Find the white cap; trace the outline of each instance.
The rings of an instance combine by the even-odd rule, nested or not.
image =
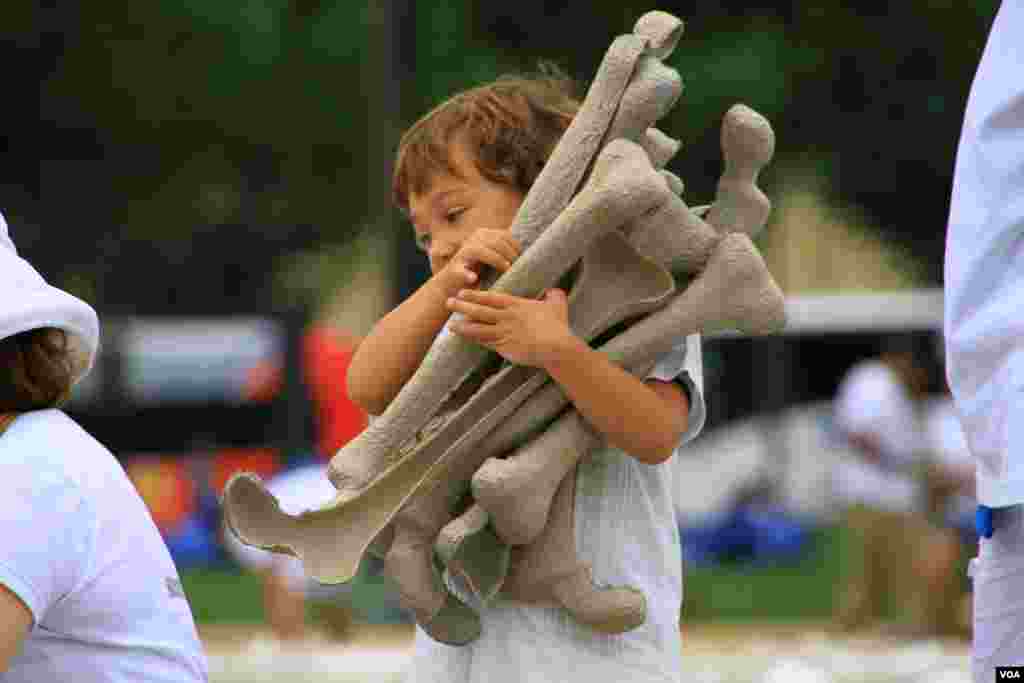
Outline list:
[[[51,327],[63,330],[68,336],[68,346],[74,381],[78,382],[92,367],[99,346],[99,325],[97,315],[93,308],[73,295],[48,284],[29,262],[20,257],[10,236],[6,222],[0,212],[0,339],[33,329]]]
[[[908,456],[914,450],[918,427],[915,410],[907,389],[900,381],[895,371],[880,361],[868,361],[856,365],[842,381],[834,405],[834,419],[837,427],[847,434],[868,434],[875,438],[886,455],[899,458]]]

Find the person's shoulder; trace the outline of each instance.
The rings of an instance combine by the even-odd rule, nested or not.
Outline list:
[[[80,479],[106,470],[109,465],[116,464],[116,460],[110,452],[75,421],[58,408],[23,413],[17,417],[0,440],[0,461],[7,465],[20,465],[34,472],[37,480],[58,480],[66,484],[80,484]]]

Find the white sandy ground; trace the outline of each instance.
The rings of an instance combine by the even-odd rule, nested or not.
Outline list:
[[[930,640],[903,642],[868,636],[843,640],[814,627],[746,624],[741,626],[691,626],[684,631],[684,670],[680,680],[687,683],[970,683],[967,645],[963,642]],[[408,627],[361,627],[345,642],[332,642],[316,636],[298,645],[281,645],[262,630],[239,626],[202,629],[208,652],[211,683],[307,682],[312,683],[398,683],[407,660],[411,632]]]

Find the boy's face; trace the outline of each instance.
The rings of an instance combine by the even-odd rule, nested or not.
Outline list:
[[[524,197],[520,192],[509,186],[489,180],[480,174],[472,154],[465,143],[457,141],[453,143],[451,159],[455,174],[440,172],[435,174],[423,194],[411,193],[409,197],[409,212],[418,245],[428,256],[432,272],[436,273],[443,268],[469,236],[478,229],[506,230],[510,227]]]

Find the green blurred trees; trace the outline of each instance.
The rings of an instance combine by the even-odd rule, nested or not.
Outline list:
[[[773,193],[786,187],[786,170],[797,166],[821,173],[836,201],[858,205],[883,226],[883,234],[913,246],[937,282],[955,145],[966,95],[996,2],[841,3],[644,2],[629,0],[561,3],[531,0],[503,3],[464,0],[376,3],[336,0],[151,0],[127,4],[110,0],[42,5],[28,0],[7,0],[0,9],[0,55],[12,68],[5,99],[6,164],[0,171],[0,203],[23,250],[48,274],[108,310],[210,312],[262,309],[270,299],[270,275],[290,252],[344,242],[368,222],[388,230],[386,167],[400,128],[451,92],[510,70],[529,70],[540,59],[554,60],[583,82],[591,78],[612,36],[628,31],[641,13],[658,7],[686,19],[687,32],[671,61],[686,83],[683,99],[662,127],[687,145],[673,165],[696,203],[710,199],[719,170],[718,122],[729,105],[742,100],[769,116],[778,131],[776,161],[763,178]],[[381,68],[389,6],[414,10],[404,33],[407,79],[391,83]],[[387,93],[402,90],[402,111],[387,111]]]

